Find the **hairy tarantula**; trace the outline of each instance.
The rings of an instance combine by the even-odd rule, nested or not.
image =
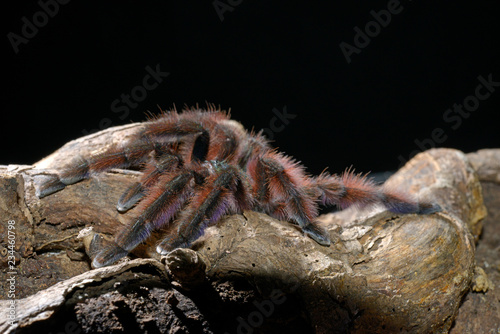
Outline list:
[[[230,119],[227,113],[212,109],[207,111],[191,108],[180,113],[176,111],[164,112],[146,122],[142,131],[122,147],[114,147],[96,156],[81,159],[58,172],[58,177],[42,185],[38,192],[40,198],[60,190],[66,186],[114,168],[128,168],[132,166],[142,166],[143,176],[125,192],[118,201],[117,208],[122,213],[137,205],[139,216],[116,235],[114,244],[100,251],[92,261],[94,267],[107,266],[125,256],[139,244],[148,238],[154,230],[167,227],[167,236],[157,245],[157,252],[164,254],[175,248],[188,246],[202,235],[205,227],[218,221],[223,215],[240,213],[244,210],[254,210],[264,212],[271,216],[297,224],[304,232],[321,245],[329,246],[331,242],[328,233],[314,221],[318,215],[318,206],[338,205],[341,209],[353,205],[382,204],[392,212],[427,214],[441,210],[438,205],[418,202],[403,194],[377,185],[367,178],[348,170],[340,175],[331,175],[325,172],[315,177],[307,175],[301,165],[285,155],[271,148],[261,133],[248,133],[240,123]]]

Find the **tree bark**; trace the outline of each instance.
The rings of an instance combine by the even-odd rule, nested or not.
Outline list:
[[[477,245],[475,257],[476,262],[475,275],[471,289],[465,297],[450,333],[454,334],[469,333],[492,333],[500,331],[500,253],[500,149],[487,149],[466,155],[477,172],[481,182],[485,206],[487,207],[488,214],[484,221],[484,227]]]
[[[63,166],[73,157],[89,155],[115,143],[125,141],[142,127],[140,123],[106,130],[71,142],[33,166],[9,166],[0,168],[0,233],[2,237],[0,287],[0,307],[7,312],[0,320],[0,332],[28,333],[38,331],[89,333],[95,332],[228,333],[266,333],[286,330],[293,333],[353,333],[422,332],[445,333],[451,329],[464,296],[472,286],[488,295],[492,274],[476,266],[475,251],[486,212],[478,173],[498,186],[498,149],[467,156],[453,149],[435,149],[419,154],[387,181],[391,186],[404,189],[415,196],[433,200],[443,207],[443,212],[430,215],[397,215],[378,208],[359,211],[352,209],[325,215],[320,218],[334,242],[331,247],[323,247],[308,238],[294,225],[274,219],[264,214],[250,211],[226,217],[212,227],[189,249],[178,249],[162,259],[153,250],[161,231],[131,254],[133,260],[124,260],[113,266],[92,270],[89,266],[92,244],[96,240],[110,238],[137,213],[133,209],[123,215],[116,211],[116,203],[122,192],[138,178],[139,172],[118,170],[74,184],[52,195],[40,199],[35,195],[37,184]],[[15,266],[9,267],[8,221],[15,229]],[[453,330],[461,329],[467,316],[461,311]],[[13,309],[15,318],[12,324],[8,315]],[[15,298],[8,297],[13,287]]]

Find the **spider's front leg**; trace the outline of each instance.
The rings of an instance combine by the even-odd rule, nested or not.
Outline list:
[[[94,258],[92,264],[96,268],[109,265],[121,258],[125,256],[139,244],[148,238],[152,231],[156,230],[169,223],[177,213],[185,204],[191,194],[191,190],[190,183],[193,178],[193,173],[189,171],[175,176],[167,175],[160,177],[156,185],[149,190],[147,194],[141,201],[138,206],[138,211],[142,213],[132,225],[125,228],[116,236],[115,242],[97,254]]]
[[[127,168],[133,165],[136,165],[146,160],[148,153],[155,149],[155,144],[147,140],[137,139],[132,141],[131,147],[113,147],[100,154],[86,158],[84,157],[78,157],[72,161],[69,165],[60,170],[57,175],[44,179],[42,183],[37,186],[37,197],[42,198],[63,189],[67,186],[78,182],[89,177],[93,173],[97,173],[107,171],[114,168]]]
[[[253,182],[254,195],[262,210],[274,217],[283,220],[291,221],[299,225],[302,230],[314,240],[321,245],[328,246],[331,244],[330,237],[327,231],[318,224],[315,220],[318,215],[318,209],[317,205],[313,199],[305,190],[307,177],[305,175],[302,167],[287,157],[271,151],[256,159],[249,163],[248,170]]]
[[[117,210],[120,212],[126,212],[141,200],[146,195],[147,190],[155,186],[163,175],[177,170],[182,164],[182,158],[173,151],[165,152],[161,155],[157,156],[153,161],[147,164],[139,181],[131,185],[122,195],[118,201],[117,206]]]
[[[169,234],[157,247],[157,252],[163,255],[175,248],[182,247],[187,247],[199,237],[203,234],[205,227],[212,223],[217,221],[225,214],[241,212],[252,207],[252,199],[250,191],[250,186],[242,170],[238,167],[232,166],[225,162],[210,161],[203,164],[209,171],[210,175],[206,177],[203,183],[195,194],[186,208],[180,215],[175,223],[176,228],[172,229]]]

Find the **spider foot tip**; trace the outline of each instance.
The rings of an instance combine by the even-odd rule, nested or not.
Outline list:
[[[321,227],[310,224],[310,225],[307,226],[303,228],[303,231],[315,241],[319,244],[327,247],[331,245],[331,242],[329,234],[328,234],[327,230]]]
[[[164,248],[163,246],[159,245],[156,248],[156,252],[161,255],[163,256],[167,255],[170,251],[170,250]]]
[[[120,204],[117,204],[116,207],[117,211],[121,213],[123,213],[127,212],[130,208],[131,207],[124,206]]]
[[[57,175],[37,175],[34,180],[35,189],[35,193],[38,198],[42,198],[64,189],[67,186],[63,183],[62,183]]]
[[[419,209],[417,213],[420,214],[430,214],[443,211],[442,207],[439,204],[435,203],[432,204],[428,203],[423,203],[425,204],[421,204]]]
[[[111,265],[120,259],[128,255],[128,251],[121,248],[114,246],[116,247],[110,247],[101,251],[96,255],[92,261],[92,268],[99,268]]]
[[[96,269],[106,266],[105,264],[95,258],[94,259],[92,262],[91,266]]]

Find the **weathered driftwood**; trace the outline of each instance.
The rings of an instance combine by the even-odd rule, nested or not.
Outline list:
[[[37,182],[78,155],[88,155],[116,142],[124,141],[142,126],[134,124],[107,130],[69,143],[34,166],[11,166],[0,170],[0,207],[2,247],[6,247],[6,221],[14,220],[16,228],[16,272],[15,291],[17,302],[15,312],[16,320],[12,326],[7,315],[0,318],[0,332],[64,331],[69,332],[118,332],[139,331],[176,333],[187,332],[267,333],[278,329],[304,333],[425,332],[447,332],[455,319],[463,296],[469,289],[474,273],[474,242],[481,232],[481,222],[486,214],[478,177],[466,156],[459,151],[446,149],[431,150],[418,155],[388,181],[392,185],[438,202],[445,210],[441,213],[425,216],[392,214],[381,210],[361,211],[351,210],[322,216],[335,244],[326,249],[305,236],[294,226],[255,212],[226,217],[195,243],[192,250],[180,249],[161,260],[154,251],[154,240],[137,248],[132,256],[154,258],[135,260],[92,271],[85,248],[93,232],[106,237],[111,236],[135,215],[134,209],[121,215],[114,209],[119,196],[139,175],[135,171],[116,171],[73,185],[40,200],[35,194]],[[1,308],[9,311],[7,262],[2,249]],[[93,227],[88,237],[78,238],[79,232],[86,227]]]
[[[450,333],[454,334],[471,333],[494,333],[500,331],[500,308],[499,304],[500,298],[500,149],[486,149],[466,155],[477,172],[482,185],[484,202],[489,214],[484,221],[484,227],[476,249],[476,274],[473,284],[472,290],[467,293],[461,306],[457,317]]]

